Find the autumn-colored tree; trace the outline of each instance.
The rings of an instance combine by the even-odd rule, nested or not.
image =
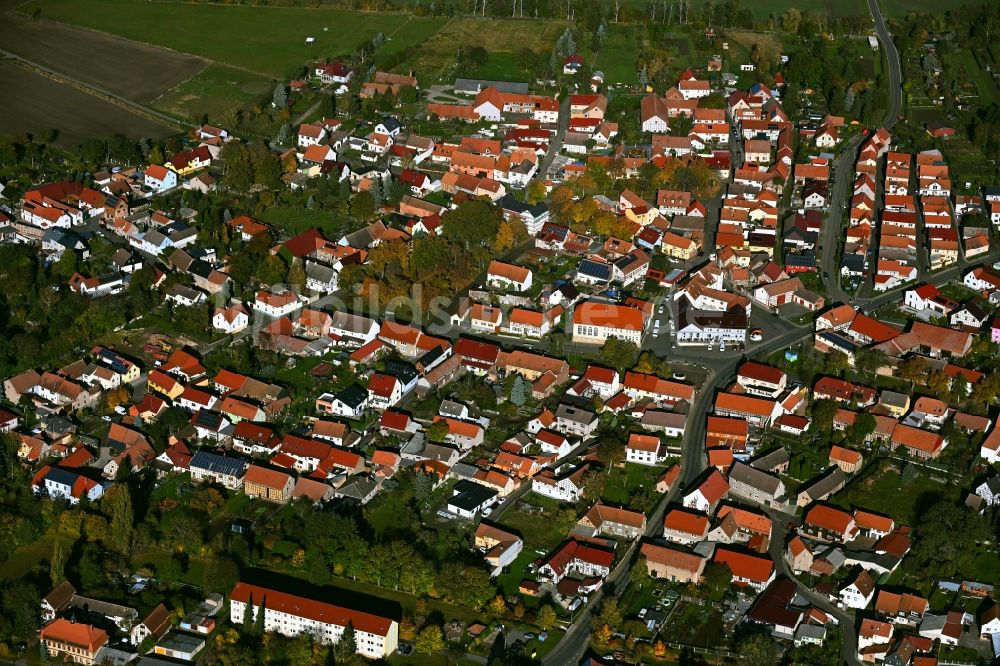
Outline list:
[[[298,167],[297,161],[293,152],[290,152],[282,159],[281,164],[283,173],[288,174],[294,173]]]
[[[488,608],[489,612],[495,617],[499,618],[503,616],[508,610],[506,602],[502,596],[498,594],[490,602]]]
[[[556,614],[551,605],[546,604],[539,609],[537,617],[537,624],[541,629],[546,631],[552,628],[556,619]]]
[[[441,627],[437,625],[428,625],[421,630],[416,639],[415,644],[415,649],[419,652],[427,654],[431,654],[445,649],[446,645]]]
[[[653,653],[656,658],[662,658],[666,656],[666,645],[662,639],[657,639],[653,646]]]
[[[371,249],[368,255],[368,267],[371,275],[376,276],[380,279],[385,278],[387,271],[392,269],[394,273],[406,273],[409,269],[410,252],[406,243],[401,240],[394,240],[386,243],[382,243]]]
[[[541,180],[535,179],[530,182],[526,191],[526,199],[529,204],[536,205],[544,202],[547,195],[547,189],[544,182]]]
[[[515,604],[513,611],[513,615],[514,619],[519,621],[523,619],[526,611],[525,607],[521,599],[518,599]]]
[[[515,246],[514,231],[512,225],[505,220],[499,224],[497,232],[493,245],[496,252],[501,253],[506,252]]]
[[[605,623],[598,626],[593,632],[592,637],[595,644],[600,647],[608,645],[613,633],[612,628],[607,624]]]
[[[105,392],[107,407],[112,410],[122,405],[129,403],[131,397],[128,391],[124,386]]]
[[[634,224],[626,218],[616,215],[608,211],[599,211],[589,220],[589,227],[592,232],[599,235],[607,237],[630,238],[634,235]]]
[[[301,568],[305,564],[306,556],[306,552],[303,548],[299,547],[294,552],[291,561],[292,565],[297,568]]]

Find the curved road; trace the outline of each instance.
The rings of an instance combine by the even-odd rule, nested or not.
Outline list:
[[[830,201],[834,201],[823,229],[820,252],[820,263],[823,271],[830,275],[825,281],[831,303],[849,302],[850,297],[841,287],[837,262],[837,254],[843,240],[843,221],[844,205],[848,198],[847,187],[853,180],[856,151],[865,136],[858,136],[844,147],[840,157],[835,164]],[[877,37],[885,54],[889,78],[889,89],[890,103],[882,126],[889,130],[899,121],[902,103],[901,68],[898,52],[888,31],[877,0],[867,0]]]
[[[878,5],[878,0],[867,0],[869,9],[873,19],[876,32],[882,49],[886,55],[887,66],[889,71],[890,97],[890,107],[883,125],[887,129],[891,129],[897,122],[900,116],[902,91],[901,84],[901,67],[898,52],[889,33]]]

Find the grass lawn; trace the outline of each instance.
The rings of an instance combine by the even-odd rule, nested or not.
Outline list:
[[[274,91],[270,80],[264,76],[225,65],[211,64],[197,74],[164,93],[152,102],[154,106],[182,118],[199,119],[203,113],[214,119],[223,117],[227,113],[236,109],[250,107],[258,100]]]
[[[835,497],[836,503],[847,508],[865,508],[889,515],[898,522],[907,525],[914,526],[922,513],[937,497],[946,496],[957,500],[959,488],[953,485],[946,485],[935,481],[926,475],[920,474],[911,481],[904,482],[897,473],[886,471],[858,480],[849,485],[847,489]]]
[[[788,476],[794,479],[804,482],[814,477],[829,466],[828,458],[812,451],[803,451],[790,458]]]
[[[72,530],[60,529],[55,526],[37,540],[18,549],[3,564],[0,574],[0,580],[10,581],[25,577],[34,567],[38,566],[43,562],[48,562],[52,554],[54,543],[57,537],[61,540],[68,551],[71,544],[80,536],[79,532]]]
[[[880,0],[879,4],[883,14],[887,14],[893,16],[903,17],[911,13],[935,13],[939,12],[941,8],[941,4],[932,0]]]
[[[311,60],[346,55],[379,32],[390,38],[393,50],[426,41],[430,31],[444,24],[445,19],[416,19],[401,13],[374,13],[326,8],[296,7],[270,7],[172,2],[141,2],[137,0],[36,0],[20,7],[27,15],[40,8],[43,17],[91,28],[201,56],[219,62],[247,69],[266,76],[286,78]],[[305,46],[305,37],[315,37],[315,45]]]
[[[447,80],[458,74],[455,67],[458,50],[463,47],[482,46],[489,54],[488,62],[480,69],[460,75],[478,78],[502,77],[507,79],[525,81],[531,80],[531,75],[517,64],[517,56],[523,49],[531,49],[539,57],[548,57],[556,40],[568,24],[564,21],[546,20],[497,19],[486,21],[469,18],[454,19],[422,45],[413,65],[418,77],[430,83],[442,77]]]
[[[666,631],[671,640],[690,645],[707,647],[721,645],[723,641],[723,621],[720,613],[710,607],[678,601],[682,605],[673,617]]]
[[[531,553],[536,556],[535,550],[547,552],[564,540],[566,535],[555,528],[552,521],[558,510],[559,504],[554,500],[530,492],[524,498],[505,510],[500,521],[503,526],[512,529],[523,537],[525,544],[525,552]],[[541,514],[537,510],[529,512],[526,505],[534,507],[541,507]]]
[[[336,222],[333,214],[327,211],[302,207],[277,206],[269,208],[261,213],[259,217],[266,222],[293,235],[314,227],[318,228],[328,237],[341,229],[341,225]]]
[[[593,69],[602,71],[605,75],[606,84],[621,83],[631,85],[637,83],[636,61],[637,57],[637,37],[636,32],[639,28],[635,25],[619,24],[611,24],[608,28],[606,39],[602,44],[593,64]]]
[[[642,465],[631,463],[625,463],[624,467],[616,467],[610,470],[601,499],[607,502],[628,506],[632,496],[655,485],[656,480],[663,472],[665,468]]]
[[[132,556],[132,566],[136,568],[146,566],[152,568],[155,573],[163,570],[165,562],[172,557],[172,553],[160,551],[146,551]],[[187,569],[180,575],[179,582],[201,587],[204,582],[204,574],[207,564],[207,560],[191,557],[188,561]]]
[[[504,592],[508,596],[517,594],[519,584],[525,577],[525,571],[527,567],[538,555],[532,550],[523,550],[510,566],[508,572],[500,574],[497,578],[497,582]]]

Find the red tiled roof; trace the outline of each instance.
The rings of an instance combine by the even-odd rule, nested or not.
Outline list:
[[[774,567],[773,561],[768,558],[723,547],[718,547],[712,561],[719,564],[726,564],[730,569],[734,577],[738,577],[761,583],[765,582],[771,577]]]
[[[263,604],[269,610],[309,619],[322,623],[333,624],[345,627],[350,624],[357,630],[380,636],[387,636],[393,623],[391,619],[293,595],[288,593],[242,582],[238,582],[234,587],[230,596],[231,601],[247,603],[252,599],[254,605]]]
[[[853,520],[853,516],[849,513],[840,509],[824,504],[814,504],[806,513],[804,517],[804,523],[812,525],[844,535],[847,534]]]
[[[268,488],[281,491],[284,490],[288,482],[291,478],[288,474],[251,464],[248,468],[244,477],[244,483],[252,483],[261,485]]]
[[[95,652],[108,642],[108,634],[103,630],[87,624],[73,622],[64,618],[59,618],[40,629],[39,636],[43,641],[48,640],[65,643],[82,648],[91,653]]]
[[[664,530],[670,530],[701,537],[705,535],[708,531],[709,521],[708,517],[703,514],[687,510],[677,508],[669,511],[664,518]]]

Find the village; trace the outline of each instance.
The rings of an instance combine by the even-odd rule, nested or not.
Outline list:
[[[585,62],[568,27],[555,46],[556,80],[528,82],[457,77],[447,86],[341,59],[308,61],[304,75],[277,86],[271,105],[321,90],[333,100],[318,118],[287,123],[265,140],[205,122],[135,163],[107,162],[97,171],[0,191],[0,238],[9,280],[39,277],[36,308],[9,297],[16,318],[66,327],[50,340],[18,332],[0,407],[10,576],[32,580],[0,594],[0,656],[94,664],[251,663],[265,653],[292,655],[280,663],[416,663],[588,663],[732,663],[753,653],[762,663],[931,665],[991,662],[1000,656],[1000,558],[996,519],[1000,496],[1000,183],[976,188],[954,177],[943,150],[913,145],[910,131],[941,142],[949,131],[900,119],[900,88],[891,90],[879,125],[828,110],[812,92],[787,84],[788,56],[743,61],[727,50],[686,65],[669,87],[611,85]],[[318,220],[316,199],[338,198],[345,222],[267,221],[281,196],[301,199],[304,220]],[[901,66],[875,7],[875,32],[861,43],[897,70]],[[398,112],[397,99],[420,105],[416,115]]]

